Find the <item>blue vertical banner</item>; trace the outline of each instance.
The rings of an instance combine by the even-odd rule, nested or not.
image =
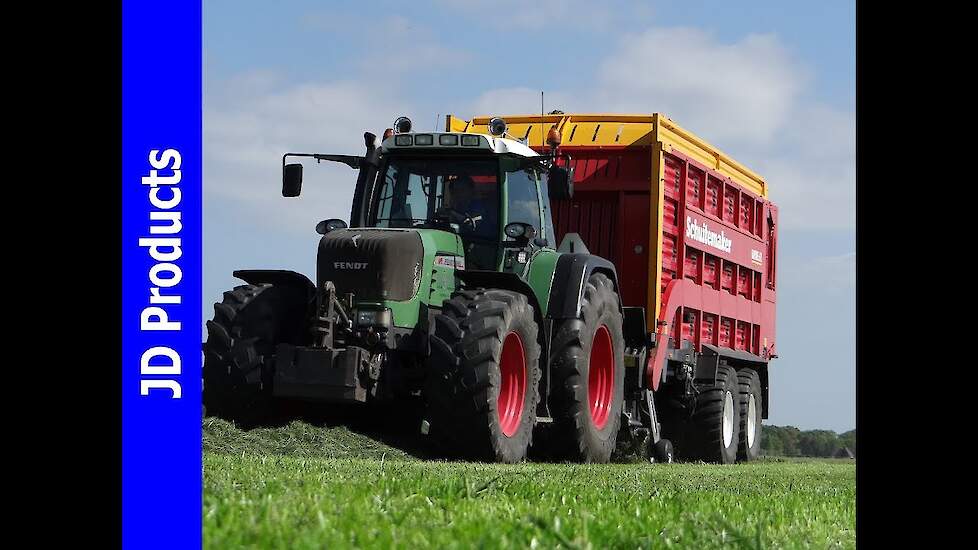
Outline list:
[[[122,535],[124,548],[193,548],[201,546],[202,475],[201,462],[201,329],[202,95],[201,1],[163,2],[124,0],[122,43],[122,339]]]

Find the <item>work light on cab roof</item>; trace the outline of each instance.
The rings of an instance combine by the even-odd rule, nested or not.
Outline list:
[[[396,133],[407,133],[411,131],[412,127],[412,122],[408,117],[404,116],[400,116],[395,120],[394,125],[394,129]]]
[[[494,117],[490,119],[488,125],[488,129],[491,135],[496,136],[503,136],[506,132],[507,128],[507,124],[504,119],[498,117]]]

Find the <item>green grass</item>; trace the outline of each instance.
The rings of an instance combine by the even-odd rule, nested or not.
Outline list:
[[[386,548],[568,548],[771,547],[800,548],[855,547],[855,469],[853,461],[770,459],[742,465],[616,463],[607,465],[537,464],[507,465],[428,461],[343,427],[321,427],[298,421],[280,427],[242,431],[223,421],[204,420],[204,543],[207,548],[326,548],[349,547]]]

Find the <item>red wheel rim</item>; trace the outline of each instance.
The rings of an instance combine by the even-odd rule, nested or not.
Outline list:
[[[589,408],[592,420],[597,429],[602,429],[607,423],[612,404],[614,385],[614,358],[612,342],[609,331],[605,325],[601,325],[597,330],[593,339],[589,361],[588,388]]]
[[[502,433],[507,437],[511,437],[518,431],[521,421],[523,412],[527,381],[526,363],[523,344],[519,335],[515,332],[509,332],[504,341],[500,361],[500,386],[497,401],[497,412]]]

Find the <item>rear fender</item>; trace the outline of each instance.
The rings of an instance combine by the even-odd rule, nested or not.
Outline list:
[[[567,253],[560,256],[555,269],[549,297],[548,318],[559,319],[579,318],[581,314],[581,307],[588,278],[595,273],[604,273],[611,281],[617,294],[619,285],[615,266],[605,258],[589,254],[577,253]],[[623,312],[621,302],[619,298],[619,310]]]
[[[770,410],[769,397],[769,376],[768,365],[766,364],[762,366],[755,367],[758,372],[760,378],[762,390],[762,419],[768,419]]]

